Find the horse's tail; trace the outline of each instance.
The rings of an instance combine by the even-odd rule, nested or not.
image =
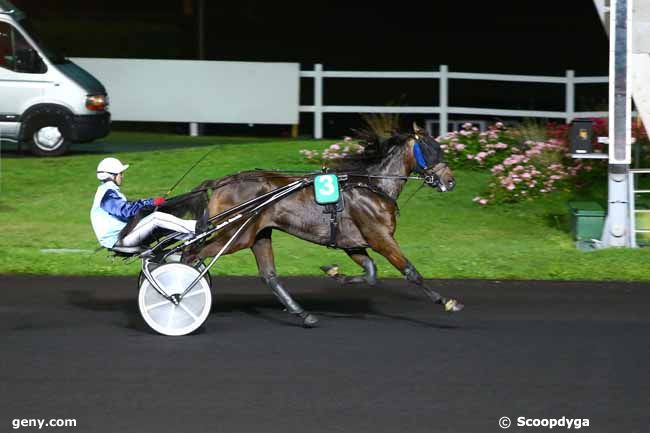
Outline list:
[[[215,184],[220,180],[216,179],[218,180],[206,180],[201,183],[197,186],[195,187],[191,190],[192,192],[207,191],[214,188]]]
[[[167,200],[159,209],[164,212],[170,213],[178,217],[182,217],[189,213],[194,219],[200,217],[207,206],[208,198],[205,190],[195,190],[173,197]]]
[[[233,182],[233,176],[228,176],[218,179],[212,179],[204,181],[196,187],[192,189],[192,192],[206,192],[210,190],[214,190],[222,187],[228,184]]]

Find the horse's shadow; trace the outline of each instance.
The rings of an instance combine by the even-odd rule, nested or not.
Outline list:
[[[320,297],[316,295],[308,295],[303,298],[302,302],[306,309],[323,318],[353,320],[391,320],[422,327],[451,330],[461,328],[455,325],[428,320],[423,320],[407,316],[383,312],[377,309],[372,299],[360,297]],[[221,295],[217,293],[213,297],[213,302],[210,317],[239,313],[277,325],[292,327],[302,327],[302,320],[295,319],[284,311],[272,294]],[[81,309],[98,312],[115,312],[122,313],[126,319],[125,328],[152,333],[141,317],[135,296],[106,298],[93,291],[77,290],[70,290],[65,292],[67,304]],[[321,320],[322,325],[328,322]]]

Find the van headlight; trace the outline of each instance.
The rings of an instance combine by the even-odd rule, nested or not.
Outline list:
[[[88,95],[86,101],[86,108],[91,111],[104,111],[109,104],[108,95]]]

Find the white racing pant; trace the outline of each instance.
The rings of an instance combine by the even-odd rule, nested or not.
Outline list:
[[[169,230],[178,233],[178,239],[190,238],[196,232],[196,220],[185,220],[163,212],[154,212],[141,220],[122,240],[117,243],[121,246],[130,247],[140,246],[151,234],[155,229],[160,228]]]

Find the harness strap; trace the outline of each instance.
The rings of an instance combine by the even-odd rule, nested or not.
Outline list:
[[[338,233],[338,218],[337,203],[332,203],[326,205],[325,213],[326,212],[330,214],[330,236],[328,244],[328,247],[332,248],[336,248],[336,241]]]
[[[358,182],[354,183],[345,184],[342,189],[347,190],[354,188],[363,188],[368,190],[391,202],[395,207],[397,216],[401,215],[400,214],[400,209],[398,204],[396,200],[391,197],[383,191],[375,186],[369,183]]]

